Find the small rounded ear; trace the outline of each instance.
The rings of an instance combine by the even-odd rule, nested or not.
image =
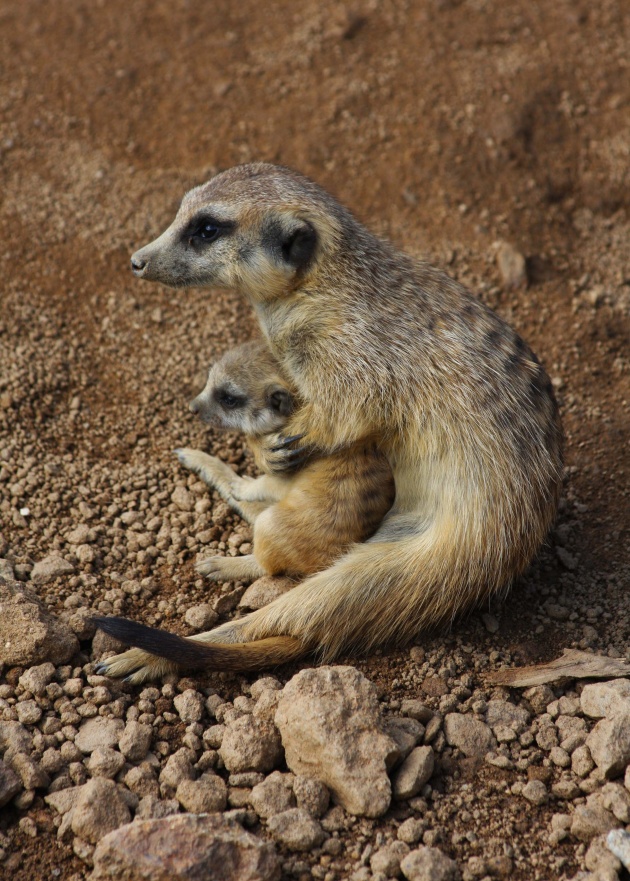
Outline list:
[[[315,228],[308,222],[304,220],[298,220],[291,230],[285,232],[281,244],[281,249],[284,260],[296,269],[301,270],[306,268],[314,256],[317,244],[317,234]]]
[[[266,390],[266,399],[272,410],[282,416],[286,417],[290,416],[294,408],[293,398],[289,391],[283,386],[275,384],[270,386]]]

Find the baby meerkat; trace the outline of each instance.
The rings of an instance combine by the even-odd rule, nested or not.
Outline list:
[[[183,665],[250,669],[310,651],[329,661],[348,648],[365,652],[382,643],[403,643],[507,587],[529,564],[554,520],[561,483],[562,461],[559,416],[550,380],[535,355],[511,327],[444,272],[400,252],[371,233],[327,192],[297,172],[263,163],[231,168],[186,195],[172,224],[160,237],[132,255],[132,268],[137,277],[174,286],[230,287],[248,297],[270,348],[303,403],[279,435],[265,438],[260,452],[278,473],[294,467],[304,449],[312,456],[326,456],[358,443],[378,444],[395,474],[396,499],[376,534],[262,609],[187,640],[135,624],[105,623],[104,629],[140,648],[104,662],[103,671],[143,679]]]
[[[199,563],[196,570],[214,580],[252,580],[265,575],[305,576],[326,568],[354,542],[363,541],[373,534],[394,501],[393,477],[386,459],[371,446],[360,443],[322,458],[315,458],[295,473],[275,475],[268,473],[256,479],[240,477],[222,461],[199,450],[183,449],[175,451],[181,463],[196,473],[219,493],[244,519],[253,524],[253,554],[235,557],[213,556]],[[265,463],[259,452],[264,436],[283,429],[296,408],[294,395],[265,343],[256,340],[230,350],[211,368],[205,388],[189,405],[208,425],[221,430],[240,430],[246,435],[255,457]]]

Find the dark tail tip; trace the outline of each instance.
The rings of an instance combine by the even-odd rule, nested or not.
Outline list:
[[[149,627],[140,623],[120,617],[95,617],[91,620],[102,631],[124,643],[143,650],[153,655],[164,658],[184,667],[202,667],[207,666],[210,653],[206,647],[193,641],[161,629]]]

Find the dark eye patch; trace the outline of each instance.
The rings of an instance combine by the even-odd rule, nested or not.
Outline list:
[[[227,388],[221,387],[215,390],[214,396],[219,405],[226,409],[231,410],[242,408],[247,403],[247,399],[245,396],[237,394]]]
[[[221,236],[231,232],[235,226],[234,222],[224,221],[220,221],[209,215],[203,215],[193,219],[186,228],[183,234],[183,239],[187,241],[191,244],[195,243],[202,244],[208,244],[214,241]]]

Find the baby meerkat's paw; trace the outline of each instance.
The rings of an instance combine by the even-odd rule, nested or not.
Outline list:
[[[138,685],[150,680],[159,679],[176,670],[176,666],[167,660],[156,656],[137,648],[133,648],[125,652],[106,659],[97,665],[96,670],[97,674],[117,678],[123,678],[128,682]]]
[[[212,581],[226,581],[230,580],[230,576],[226,572],[228,567],[227,563],[230,558],[217,555],[207,558],[196,563],[195,568],[197,572]]]
[[[252,581],[268,573],[259,564],[254,555],[243,555],[245,556],[230,557],[214,556],[200,562],[195,566],[198,572],[215,581]]]
[[[194,472],[207,484],[218,491],[224,498],[230,497],[235,487],[241,480],[232,469],[218,458],[202,451],[189,448],[181,448],[174,451],[180,462],[185,467]]]
[[[210,455],[202,451],[189,448],[177,448],[174,452],[181,464],[185,467],[206,479],[206,475],[210,475],[216,465],[225,467],[223,463],[216,457]]]

